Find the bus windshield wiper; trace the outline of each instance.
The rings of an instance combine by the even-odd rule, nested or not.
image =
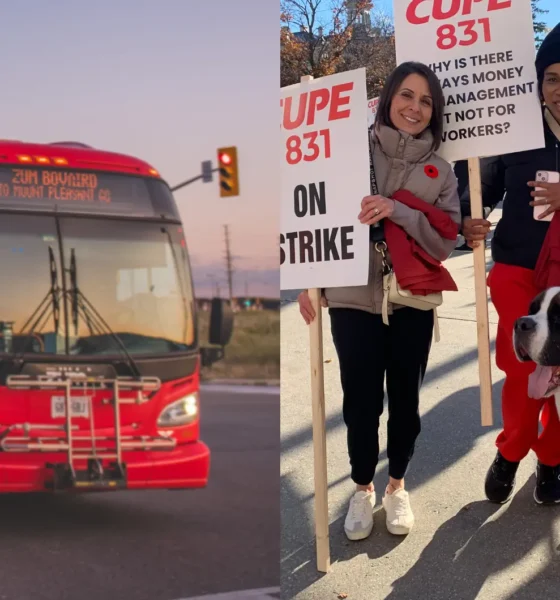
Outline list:
[[[58,281],[58,270],[53,249],[49,246],[48,250],[50,277],[50,287],[46,295],[16,335],[21,341],[21,347],[19,351],[14,350],[12,354],[14,360],[22,359],[26,351],[27,340],[33,337],[36,332],[42,330],[53,315],[54,329],[55,340],[58,336],[60,327],[60,307],[61,299],[65,296],[69,296],[72,310],[72,323],[77,334],[80,313],[86,323],[91,336],[109,334],[114,340],[126,358],[130,368],[135,376],[140,377],[141,375],[137,364],[131,356],[122,340],[111,328],[91,303],[80,290],[77,283],[77,269],[75,253],[75,249],[71,250],[70,266],[68,270],[70,277],[70,289],[65,292],[60,288]]]
[[[50,288],[46,295],[32,314],[27,320],[17,335],[20,336],[23,342],[20,352],[13,352],[14,359],[25,353],[25,346],[28,339],[32,337],[36,331],[41,331],[52,315],[54,323],[54,331],[55,337],[58,336],[60,321],[60,298],[62,294],[58,282],[58,270],[53,250],[50,245],[48,248],[50,279]]]
[[[92,304],[81,291],[78,286],[77,279],[77,267],[74,247],[71,251],[69,275],[70,273],[70,288],[68,292],[71,298],[72,316],[72,320],[77,336],[80,310],[82,315],[86,322],[91,335],[98,335],[109,334],[116,342],[120,349],[126,357],[131,370],[137,378],[142,376],[136,363],[128,351],[125,345],[117,333],[115,333]]]

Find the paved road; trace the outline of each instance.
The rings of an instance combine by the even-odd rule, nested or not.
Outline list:
[[[313,508],[313,456],[309,391],[308,333],[293,301],[295,294],[285,295],[281,319],[282,417],[281,426],[282,448],[281,473],[282,539],[282,599],[323,600],[347,593],[348,600],[538,600],[560,597],[560,507],[537,507],[532,500],[535,460],[532,455],[520,465],[517,492],[511,504],[499,508],[484,501],[483,479],[495,452],[494,440],[501,423],[499,404],[503,373],[493,368],[494,427],[483,428],[480,423],[474,283],[472,273],[472,254],[457,253],[447,264],[462,293],[445,294],[445,304],[440,308],[441,342],[434,345],[421,401],[423,430],[407,480],[416,517],[416,527],[407,539],[393,537],[386,531],[384,509],[376,509],[374,532],[368,540],[356,543],[347,542],[343,532],[343,522],[353,487],[349,477],[345,428],[342,420],[339,372],[326,312],[324,321],[326,413],[332,572],[325,576],[316,571]],[[375,482],[379,495],[387,482],[385,413],[381,428],[381,460]],[[497,317],[490,303],[491,340],[493,353]]]
[[[233,591],[272,588],[279,586],[279,434],[279,394],[226,392],[209,389],[202,393],[203,437],[213,452],[211,482],[205,490],[172,492],[167,491],[122,493],[81,497],[39,497],[5,496],[0,498],[0,600],[172,600]]]

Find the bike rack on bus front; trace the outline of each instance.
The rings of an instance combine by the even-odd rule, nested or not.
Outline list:
[[[5,426],[0,425],[0,451],[24,453],[46,453],[67,452],[67,463],[47,463],[47,467],[53,470],[53,482],[46,486],[53,489],[84,488],[126,488],[126,465],[122,458],[123,452],[148,450],[165,451],[173,450],[176,446],[176,440],[169,436],[121,435],[120,408],[121,404],[143,404],[149,401],[152,395],[160,389],[161,381],[155,377],[118,377],[113,379],[100,377],[91,378],[81,374],[70,373],[55,376],[43,375],[38,376],[12,375],[7,378],[7,388],[15,389],[65,390],[65,424],[22,423]],[[74,434],[78,427],[72,424],[72,392],[100,391],[98,390],[113,390],[113,398],[103,401],[114,405],[115,436],[96,436],[92,396],[88,396],[90,435]],[[32,436],[32,430],[41,431],[66,432],[64,438],[53,435]],[[86,470],[75,470],[74,463],[76,459],[86,459],[88,465]],[[124,398],[119,394],[136,390],[136,397]],[[103,459],[116,459],[107,470],[102,463]],[[75,446],[77,442],[84,445]]]

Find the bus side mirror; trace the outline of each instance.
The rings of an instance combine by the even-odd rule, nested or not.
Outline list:
[[[211,308],[208,344],[224,347],[230,342],[233,330],[233,310],[229,301],[218,298],[213,298]]]
[[[216,362],[223,359],[225,354],[224,348],[231,340],[233,329],[233,310],[229,301],[218,298],[212,299],[209,328],[209,335],[208,342],[210,346],[200,348],[202,367],[210,367]]]

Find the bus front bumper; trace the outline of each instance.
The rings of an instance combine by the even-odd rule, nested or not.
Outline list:
[[[175,489],[202,488],[207,485],[210,465],[210,452],[208,447],[200,441],[177,445],[173,450],[163,451],[132,451],[123,453],[123,461],[126,467],[126,476],[124,484],[119,489]],[[45,492],[52,488],[53,470],[49,465],[67,463],[67,453],[20,453],[0,452],[0,493],[15,492]],[[78,472],[87,468],[87,461],[76,459],[74,465]],[[67,491],[99,491],[99,487],[71,488]],[[111,461],[103,461],[104,465]],[[111,487],[101,488],[111,490]]]

